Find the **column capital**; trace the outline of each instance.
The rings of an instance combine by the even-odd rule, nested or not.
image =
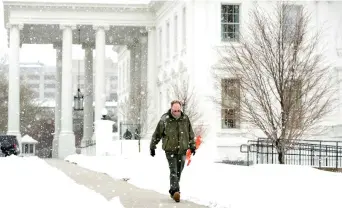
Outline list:
[[[60,29],[63,30],[67,28],[71,28],[72,30],[76,29],[76,25],[72,24],[60,24]]]
[[[13,27],[18,27],[20,31],[21,29],[22,31],[24,24],[20,23],[19,24],[15,24],[7,23],[6,26],[7,29],[9,29]]]
[[[95,25],[93,25],[93,29],[95,30],[102,29],[106,31],[107,30],[108,31],[110,27],[109,25],[97,24]]]
[[[62,42],[54,42],[53,44],[53,48],[56,49],[61,49],[63,45]]]
[[[155,31],[156,29],[156,27],[154,26],[146,26],[147,33],[148,32]]]
[[[95,49],[95,43],[91,42],[85,42],[87,43],[82,43],[82,49],[90,48],[91,49]]]

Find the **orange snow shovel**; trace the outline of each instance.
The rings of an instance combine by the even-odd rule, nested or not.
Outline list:
[[[202,143],[201,136],[197,136],[197,137],[195,141],[196,146],[196,150],[198,149],[201,143]],[[188,150],[187,149],[186,158],[188,161],[187,166],[189,166],[191,162],[191,152],[192,151]]]

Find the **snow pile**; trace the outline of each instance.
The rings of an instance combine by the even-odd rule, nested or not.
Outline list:
[[[228,207],[233,208],[290,208],[299,208],[308,207],[312,208],[333,207],[339,207],[341,202],[338,200],[340,193],[336,188],[342,186],[342,174],[322,171],[309,167],[301,166],[279,165],[258,165],[249,167],[243,166],[237,166],[218,163],[210,163],[202,158],[201,153],[206,152],[203,147],[203,151],[198,151],[198,157],[194,156],[190,166],[185,166],[180,185],[181,186],[182,198],[204,205],[217,208],[224,208]],[[158,152],[154,159],[147,154],[136,155],[129,157],[94,157],[78,155],[71,155],[67,159],[77,163],[81,166],[96,171],[106,173],[116,179],[129,178],[128,182],[141,188],[150,189],[168,195],[169,183],[169,173],[167,161],[163,152]]]
[[[62,172],[57,169],[50,166],[45,161],[35,157],[20,157],[12,156],[0,158],[0,165],[1,169],[0,173],[1,185],[0,193],[1,203],[1,207],[9,207],[20,208],[25,207],[46,208],[47,206],[50,208],[72,207],[95,208],[93,207],[110,208],[123,208],[123,207],[118,198],[114,198],[111,202],[107,201],[103,196],[83,186],[77,184]]]

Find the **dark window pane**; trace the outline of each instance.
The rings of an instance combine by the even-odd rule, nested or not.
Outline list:
[[[222,17],[222,22],[227,23],[228,21],[228,16],[230,15],[226,14],[223,14]]]
[[[228,17],[228,23],[233,23],[234,22],[233,17],[235,17],[231,14],[229,14]]]
[[[234,23],[239,23],[239,14],[235,14],[234,17]]]
[[[226,6],[228,7],[228,13],[233,13],[234,11],[234,7],[235,6],[231,5]]]
[[[235,25],[228,25],[228,30],[225,32],[235,32],[235,31],[234,28],[235,30]]]
[[[235,5],[234,8],[234,13],[239,13],[239,5]]]

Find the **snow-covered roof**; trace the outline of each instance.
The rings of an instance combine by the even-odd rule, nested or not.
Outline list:
[[[36,144],[39,142],[33,139],[33,138],[28,135],[26,135],[21,138],[21,143],[32,144]]]

